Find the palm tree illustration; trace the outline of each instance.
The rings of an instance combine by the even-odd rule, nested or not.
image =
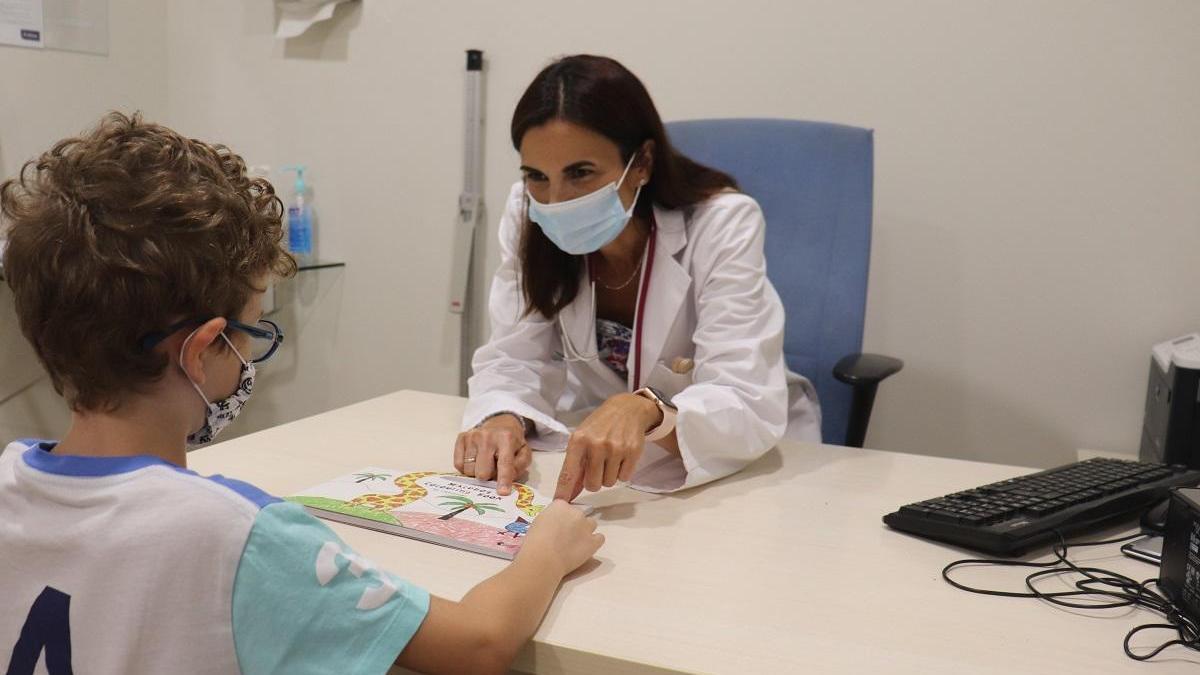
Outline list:
[[[456,495],[446,496],[439,506],[445,507],[452,507],[455,509],[439,517],[440,520],[449,520],[469,509],[474,509],[480,516],[487,511],[503,511],[503,508],[495,505],[483,503],[478,503],[467,497]]]
[[[365,472],[361,473],[352,474],[359,479],[354,482],[359,483],[376,480],[385,480],[390,478],[390,474],[384,473],[378,473]]]

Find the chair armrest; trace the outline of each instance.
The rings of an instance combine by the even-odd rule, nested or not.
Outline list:
[[[833,370],[834,376],[840,381],[853,387],[853,396],[844,445],[851,447],[863,447],[874,401],[879,382],[902,369],[904,363],[899,359],[883,355],[862,353],[848,355],[839,360]]]
[[[893,357],[877,354],[862,353],[848,355],[839,360],[833,370],[834,376],[840,381],[856,387],[873,384],[877,385],[882,380],[900,371],[903,366],[903,361]]]

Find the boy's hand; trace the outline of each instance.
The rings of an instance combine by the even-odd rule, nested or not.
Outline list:
[[[517,557],[518,561],[535,561],[539,564],[548,565],[554,573],[561,577],[573,571],[591,559],[604,542],[604,536],[596,531],[596,521],[583,515],[581,510],[565,501],[557,499],[539,514],[530,529]]]
[[[497,483],[497,493],[503,496],[510,494],[513,481],[525,474],[532,462],[532,452],[525,439],[524,426],[513,414],[500,414],[487,420],[479,426],[460,433],[456,440],[454,451],[454,466],[462,474],[486,481],[495,479]]]

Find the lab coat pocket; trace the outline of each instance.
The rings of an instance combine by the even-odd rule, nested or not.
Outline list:
[[[670,397],[674,397],[693,382],[692,372],[678,373],[670,369],[665,363],[660,361],[656,363],[645,383],[661,391]]]

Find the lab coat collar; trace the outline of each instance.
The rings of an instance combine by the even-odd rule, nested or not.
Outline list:
[[[662,356],[663,349],[680,310],[688,295],[692,280],[686,269],[677,261],[676,256],[687,244],[685,216],[683,210],[665,210],[655,206],[654,211],[656,230],[656,246],[648,297],[644,299],[646,305],[642,314],[645,325],[642,330],[642,346],[639,354],[641,382],[633,382],[634,368],[630,369],[628,386],[631,390],[646,384],[653,368]]]
[[[656,205],[653,210],[658,235],[657,246],[660,251],[665,251],[668,255],[673,256],[680,252],[686,245],[687,241],[685,216],[683,211],[679,209],[671,210],[662,209]]]

